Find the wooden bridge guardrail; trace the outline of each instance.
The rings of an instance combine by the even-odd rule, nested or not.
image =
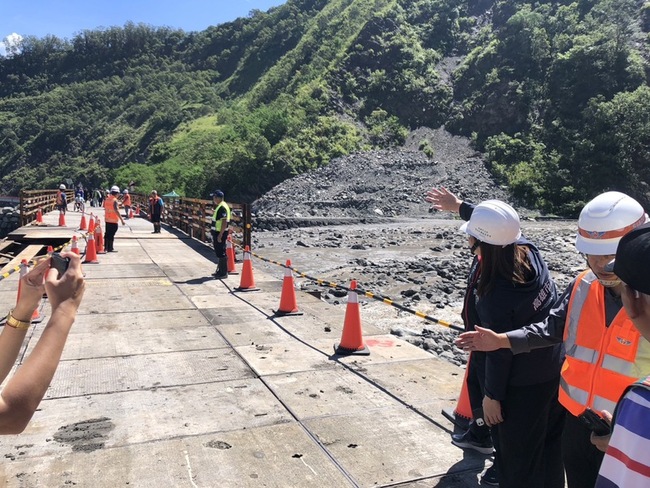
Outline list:
[[[35,220],[39,209],[44,213],[54,210],[56,203],[56,196],[59,190],[21,190],[20,195],[20,204],[21,225],[23,226]],[[65,190],[68,203],[74,201],[74,191],[70,189]]]
[[[211,242],[210,226],[215,206],[211,200],[206,200],[182,197],[162,197],[165,203],[161,217],[162,222],[187,234],[192,237],[205,242]],[[231,209],[230,233],[234,242],[242,246],[251,246],[252,217],[249,204],[227,202]],[[148,196],[140,194],[132,193],[132,205],[137,205],[145,214],[149,215],[149,203]]]

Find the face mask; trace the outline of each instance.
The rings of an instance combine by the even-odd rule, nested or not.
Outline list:
[[[603,286],[607,288],[612,288],[617,286],[621,284],[621,280],[619,279],[606,280],[598,278],[598,280],[601,284]],[[586,254],[585,256],[585,260],[588,267],[593,270],[589,264],[589,262]]]
[[[611,288],[615,287],[621,284],[621,280],[620,279],[612,280],[606,280],[598,279],[598,280],[604,287]]]

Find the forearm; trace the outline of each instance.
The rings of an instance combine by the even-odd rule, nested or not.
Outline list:
[[[61,355],[77,310],[62,303],[53,313],[37,344],[32,352],[8,383],[2,393],[2,398],[0,404],[0,433],[19,433],[24,429],[38,407],[50,384],[57,368]]]

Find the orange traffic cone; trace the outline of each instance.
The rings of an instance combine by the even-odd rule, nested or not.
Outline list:
[[[53,246],[49,245],[47,247],[47,251],[46,251],[48,255],[51,255],[54,251]]]
[[[243,264],[241,278],[239,287],[235,288],[234,291],[259,291],[259,288],[256,288],[255,285],[253,274],[251,255],[249,246],[246,246],[243,255]]]
[[[39,223],[43,223],[43,218],[41,209],[39,208],[37,211],[36,217],[36,221]]]
[[[131,207],[129,210],[128,218],[130,219],[134,218],[134,215],[133,210]]]
[[[140,209],[139,205],[136,205],[136,210],[135,214],[136,216],[140,216]]]
[[[87,224],[85,214],[85,212],[82,212],[81,221],[80,220],[79,230],[87,230]]]
[[[97,216],[94,232],[95,237],[96,249],[97,254],[105,254],[106,252],[104,248],[104,241],[102,233],[101,222]]]
[[[235,254],[231,236],[229,234],[226,244],[227,268],[228,274],[239,274],[236,270],[235,259]]]
[[[61,210],[60,209],[58,225],[59,226],[65,227],[66,225],[65,219],[65,215],[63,211]]]
[[[463,430],[467,430],[473,417],[469,396],[467,384],[467,380],[469,369],[469,359],[465,370],[465,374],[461,391],[456,407],[451,412],[449,408],[443,408],[441,413],[450,421]]]
[[[93,234],[94,233],[95,225],[95,219],[92,213],[91,212],[89,219],[88,228],[88,232],[89,234]]]
[[[360,311],[357,292],[356,293],[357,284],[356,280],[352,280],[350,286],[350,290],[348,294],[348,300],[340,345],[335,343],[334,347],[336,355],[369,355],[370,352],[362,337],[362,332],[360,315]]]
[[[291,260],[286,261],[280,304],[278,310],[273,311],[276,316],[298,315],[304,314],[298,310],[295,291],[293,275],[291,267]]]
[[[88,233],[87,243],[86,247],[85,256],[83,263],[94,264],[99,263],[97,256],[95,242],[93,233]]]
[[[80,252],[78,246],[78,242],[77,237],[76,235],[72,237],[71,249],[71,253],[72,252],[78,255],[80,254]]]

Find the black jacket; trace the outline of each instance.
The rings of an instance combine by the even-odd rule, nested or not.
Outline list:
[[[463,315],[464,319],[478,318],[476,324],[466,324],[466,328],[471,328],[477,324],[498,332],[507,332],[546,318],[557,297],[556,288],[545,263],[535,245],[524,237],[517,241],[517,245],[524,245],[529,247],[528,258],[532,268],[525,284],[515,284],[504,278],[498,279],[494,287],[486,296],[477,298],[471,289],[473,297],[466,297]],[[562,344],[515,356],[508,348],[486,353],[485,359],[485,394],[496,400],[504,400],[508,386],[522,386],[543,383],[559,377],[561,367],[564,357]],[[461,207],[461,217],[471,216],[474,206],[464,203]]]

